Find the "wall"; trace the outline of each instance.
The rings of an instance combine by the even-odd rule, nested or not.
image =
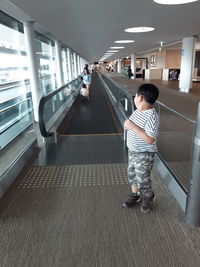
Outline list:
[[[160,51],[151,52],[143,54],[140,54],[138,57],[146,57],[148,60],[148,68],[151,69],[173,69],[175,68],[180,69],[181,59],[181,49],[164,49],[163,47],[163,51],[160,52]],[[151,67],[150,64],[150,59],[153,54],[156,54],[157,56],[156,65],[155,67]],[[137,56],[135,57],[137,58]]]
[[[174,50],[166,50],[166,59],[165,68],[168,69],[180,69],[181,61],[181,49],[178,49]]]
[[[165,50],[161,51],[161,52],[157,50],[158,51],[146,53],[145,54],[141,54],[138,56],[136,56],[136,59],[140,57],[143,58],[147,58],[148,62],[148,68],[151,69],[161,69],[165,68],[165,64],[166,52]],[[156,55],[156,64],[155,66],[151,66],[151,57],[152,55]]]

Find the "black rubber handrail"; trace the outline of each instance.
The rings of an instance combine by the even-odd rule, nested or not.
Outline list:
[[[129,99],[131,106],[131,108],[132,112],[133,112],[135,108],[134,106],[133,97],[132,99],[132,94],[131,94],[128,92],[127,91],[125,87],[123,87],[120,83],[120,85],[115,81],[113,80],[104,73],[101,72],[101,76],[104,76],[106,78],[113,84],[122,92],[126,95],[127,99]]]
[[[39,126],[41,134],[44,137],[49,137],[53,135],[53,133],[47,131],[45,126],[44,117],[44,111],[45,103],[50,99],[56,95],[67,87],[78,79],[77,77],[76,79],[75,79],[59,88],[56,90],[44,96],[40,99],[39,108]]]

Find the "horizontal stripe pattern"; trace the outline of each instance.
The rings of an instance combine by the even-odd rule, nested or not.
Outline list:
[[[156,139],[158,135],[160,123],[159,120],[159,116],[156,111],[155,108],[144,111],[141,111],[135,110],[129,119],[142,129],[150,136]],[[150,152],[156,152],[157,148],[156,141],[152,144],[147,143],[137,135],[136,135],[134,131],[128,129],[127,134],[127,145],[129,149],[134,151],[141,152],[149,151]]]

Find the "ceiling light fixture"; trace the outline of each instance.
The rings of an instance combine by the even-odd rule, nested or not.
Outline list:
[[[155,2],[159,4],[168,5],[172,5],[185,4],[195,2],[199,0],[152,0]]]
[[[121,49],[126,48],[121,46],[116,46],[114,47],[110,47],[110,49]]]
[[[119,52],[119,50],[110,50],[106,52],[111,53]]]
[[[134,28],[129,28],[125,29],[125,32],[137,33],[142,32],[149,32],[155,30],[155,28],[151,27],[132,27]]]
[[[117,40],[119,41],[115,41],[115,43],[132,43],[136,41],[133,40]]]

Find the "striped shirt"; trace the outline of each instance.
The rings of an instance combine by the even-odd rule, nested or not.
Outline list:
[[[127,145],[130,150],[138,152],[156,152],[157,150],[156,139],[158,135],[159,127],[160,123],[159,120],[159,116],[156,111],[154,107],[153,109],[149,109],[145,111],[139,111],[136,109],[130,117],[129,119],[142,129],[143,129],[148,136],[152,137],[156,140],[153,144],[149,144],[139,137],[134,131],[130,130],[127,131]]]

